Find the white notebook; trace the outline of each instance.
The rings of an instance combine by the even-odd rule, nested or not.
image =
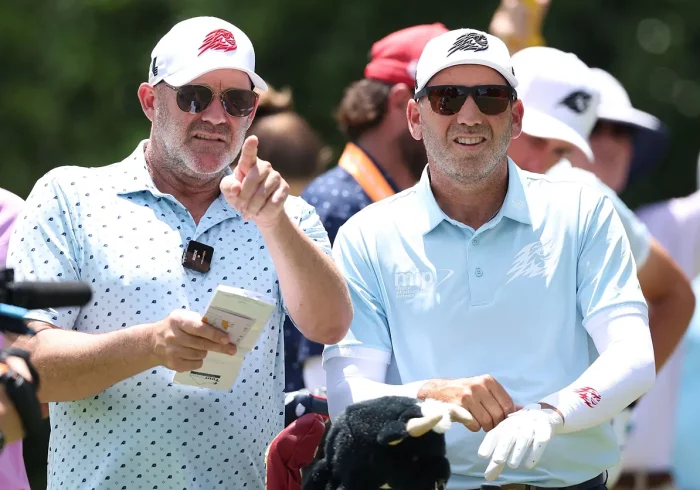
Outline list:
[[[227,332],[230,339],[237,347],[237,353],[233,356],[210,351],[204,360],[202,367],[196,370],[174,374],[172,383],[226,391],[231,390],[235,382],[246,355],[251,351],[257,342],[262,330],[269,320],[276,306],[276,301],[271,297],[243,289],[219,285],[213,295],[203,317],[204,322]]]

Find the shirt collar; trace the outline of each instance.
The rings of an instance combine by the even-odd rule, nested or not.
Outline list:
[[[564,158],[562,158],[549,170],[552,171],[568,170],[574,167],[572,165],[571,163],[568,159]]]
[[[121,162],[125,168],[123,174],[114,176],[117,180],[114,185],[118,190],[118,195],[126,195],[139,192],[147,191],[160,197],[163,195],[154,184],[147,167],[145,156],[145,146],[148,140],[142,140],[131,154]]]
[[[170,194],[166,194],[160,191],[155,185],[148,169],[145,157],[145,145],[149,140],[142,140],[132,154],[122,161],[126,168],[122,175],[116,175],[117,181],[115,186],[118,190],[118,195],[127,195],[142,192],[150,192],[154,197],[175,199]],[[217,200],[221,209],[227,212],[231,211],[236,215],[241,215],[236,210],[230,207],[222,194],[219,194]],[[229,175],[233,173],[229,166],[225,170],[225,175]]]
[[[503,206],[495,216],[490,221],[495,225],[504,217],[525,224],[531,224],[531,219],[525,191],[525,177],[522,172],[512,160],[508,157],[508,187]],[[426,166],[419,181],[416,185],[416,191],[423,214],[418,221],[419,225],[422,229],[423,234],[427,234],[444,221],[460,227],[467,226],[447,216],[438,204],[430,186],[429,167]]]

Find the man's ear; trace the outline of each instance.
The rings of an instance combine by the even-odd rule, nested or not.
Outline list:
[[[408,102],[406,109],[406,115],[410,132],[413,138],[417,140],[422,140],[422,124],[419,104],[421,103],[411,98]]]
[[[149,84],[144,82],[139,87],[137,94],[143,111],[147,118],[152,122],[154,121],[155,117],[155,87]]]
[[[405,423],[400,421],[390,421],[380,430],[377,437],[377,441],[379,444],[384,446],[391,445],[391,446],[400,444],[408,435]]]
[[[524,107],[522,101],[519,99],[513,102],[512,109],[511,138],[514,139],[520,136],[522,132],[522,123],[524,115]]]
[[[397,83],[391,87],[388,97],[388,105],[401,113],[405,111],[407,103],[413,96],[413,91],[406,83]]]

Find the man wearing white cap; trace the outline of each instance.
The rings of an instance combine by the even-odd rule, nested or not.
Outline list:
[[[588,139],[596,122],[600,96],[590,68],[575,55],[549,47],[529,47],[512,56],[513,67],[519,75],[519,95],[524,104],[523,133],[511,142],[508,154],[521,168],[543,174],[558,180],[569,180],[595,186],[607,196],[621,219],[636,263],[640,284],[651,311],[650,320],[657,369],[661,368],[673,352],[688,326],[694,307],[694,298],[690,284],[677,264],[651,235],[646,227],[612,190],[590,172],[572,166],[568,159],[573,155],[592,162],[594,158]]]
[[[605,471],[619,459],[619,450],[608,420],[649,389],[655,378],[653,351],[648,327],[647,310],[623,227],[609,200],[594,188],[576,183],[558,182],[520,169],[507,155],[509,142],[521,132],[523,105],[518,96],[519,79],[503,41],[480,31],[464,28],[440,35],[427,44],[417,64],[415,99],[408,103],[407,118],[413,137],[424,141],[429,162],[418,185],[365,208],[340,228],[333,249],[335,259],[348,281],[355,311],[350,331],[340,343],[326,347],[323,360],[327,375],[329,408],[333,419],[349,403],[390,394],[439,399],[460,404],[475,418],[467,428],[456,425],[446,434],[452,476],[446,488],[464,490],[504,485],[517,490],[544,488],[604,489]],[[593,363],[589,351],[590,339],[601,353]]]
[[[256,111],[258,96],[252,89],[266,90],[265,82],[256,74],[254,48],[245,33],[229,23],[213,17],[197,17],[176,24],[154,48],[148,68],[149,79],[137,91],[144,112],[152,124],[150,138],[141,142],[130,156],[119,163],[99,168],[64,167],[55,169],[37,181],[11,239],[8,262],[20,280],[81,280],[93,286],[93,301],[85,307],[31,312],[36,337],[15,342],[29,349],[43,381],[40,397],[50,403],[51,431],[48,468],[48,489],[264,489],[266,445],[283,429],[283,391],[282,322],[286,311],[305,335],[319,342],[332,342],[343,336],[353,315],[346,285],[331,259],[328,238],[311,206],[288,195],[288,186],[267,162],[257,159],[257,139],[244,137]],[[218,390],[172,383],[175,372],[197,371],[209,352],[240,356],[225,332],[205,323],[202,317],[216,287],[222,284],[266,296],[277,305],[250,352],[246,354],[232,389]],[[240,151],[242,155],[233,171],[229,166]],[[187,250],[200,250],[195,261],[190,254]]]

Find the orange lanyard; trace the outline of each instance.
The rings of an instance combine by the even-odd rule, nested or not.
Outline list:
[[[356,145],[352,143],[348,143],[345,148],[343,153],[340,158],[338,165],[349,173],[357,182],[371,199],[375,202],[396,194],[385,178],[367,155]]]

